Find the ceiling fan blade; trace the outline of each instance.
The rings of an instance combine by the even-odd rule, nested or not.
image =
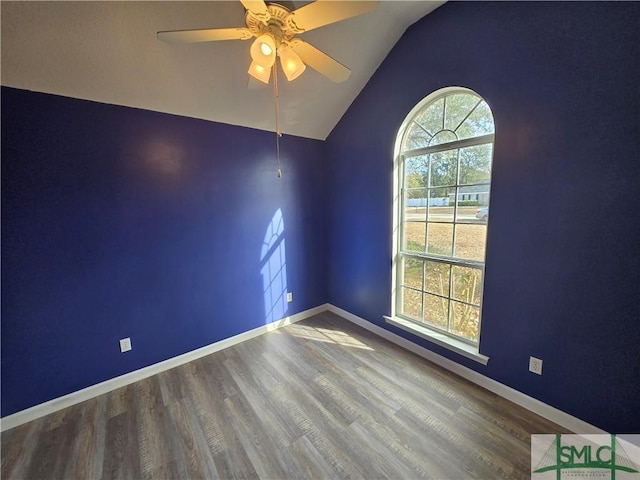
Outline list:
[[[254,15],[261,21],[266,24],[270,18],[270,14],[267,7],[266,3],[262,0],[240,0],[245,9],[249,11]]]
[[[249,29],[243,27],[241,28],[204,29],[189,30],[161,31],[157,33],[158,39],[169,42],[182,43],[190,43],[240,39],[245,40],[253,37]]]
[[[353,1],[342,1],[316,0],[316,1],[299,8],[290,13],[289,20],[293,22],[301,31],[308,31],[322,26],[366,13],[377,8],[379,4],[379,0]]]
[[[334,82],[339,83],[346,81],[351,74],[351,70],[315,47],[308,43],[300,39],[295,39],[290,44],[291,48],[297,53],[304,63],[308,65]]]

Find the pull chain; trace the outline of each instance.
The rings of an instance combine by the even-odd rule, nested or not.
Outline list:
[[[278,82],[278,76],[276,63],[273,64],[274,88],[275,112],[276,141],[277,163],[277,177],[281,179],[282,173],[280,159],[280,148],[279,141],[282,134],[280,130],[279,121],[279,105]]]

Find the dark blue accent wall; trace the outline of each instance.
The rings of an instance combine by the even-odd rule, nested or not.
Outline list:
[[[326,303],[326,227],[324,145],[321,141],[285,136],[281,142],[284,177],[276,179],[275,138],[273,133],[2,87],[2,416],[264,325],[274,300],[265,296],[263,244],[274,215],[280,210],[285,230],[275,241],[286,244],[286,261],[277,260],[277,267],[285,266],[288,290],[295,294],[285,314],[289,315]],[[118,339],[131,336],[133,351],[121,354]]]
[[[329,302],[535,398],[611,432],[640,432],[640,64],[640,3],[526,2],[468,3],[452,1],[409,28],[326,141],[332,170],[328,185],[331,193]],[[381,316],[390,313],[392,192],[392,160],[395,137],[404,118],[421,99],[439,88],[456,85],[471,88],[485,98],[495,115],[496,131],[490,226],[488,237],[481,351],[492,358],[486,367],[386,324]],[[544,359],[543,376],[528,373],[529,355]]]

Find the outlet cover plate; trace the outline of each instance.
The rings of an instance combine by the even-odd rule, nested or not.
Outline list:
[[[529,367],[529,371],[535,373],[539,375],[542,375],[542,370],[543,360],[539,359],[535,357],[531,356],[530,358]]]
[[[126,338],[122,339],[118,342],[120,342],[120,348],[121,352],[126,352],[132,350],[131,341],[129,337]]]
[[[293,298],[292,292],[287,292],[287,302],[292,302]]]

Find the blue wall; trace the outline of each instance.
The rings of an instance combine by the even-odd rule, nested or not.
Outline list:
[[[29,92],[2,87],[2,416],[263,325],[273,300],[265,301],[263,244],[274,215],[280,210],[284,223],[284,237],[275,240],[286,245],[286,282],[295,299],[286,313],[291,314],[326,303],[325,184],[323,142],[287,136],[281,140],[284,178],[276,179],[275,139],[272,133],[151,112]],[[134,350],[121,354],[118,339],[129,336]]]
[[[328,183],[331,194],[329,300],[334,304],[477,371],[611,432],[640,432],[640,99],[639,48],[640,3],[524,2],[470,3],[452,2],[440,7],[406,32],[327,140],[332,174]],[[481,351],[492,358],[486,367],[383,323],[382,315],[390,313],[392,160],[395,137],[405,116],[423,97],[442,87],[456,85],[469,87],[484,97],[494,112],[496,127],[491,220],[489,227]],[[527,372],[529,355],[544,359],[543,376]]]

